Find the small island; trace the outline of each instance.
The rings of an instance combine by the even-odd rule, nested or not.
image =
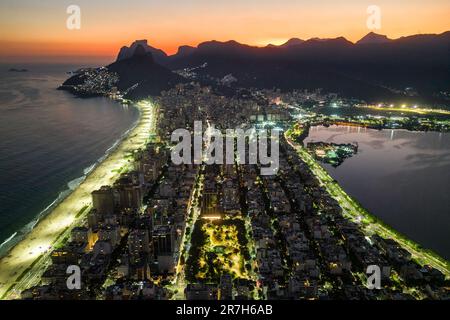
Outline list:
[[[11,68],[7,71],[12,72],[28,72],[28,69],[24,69],[24,68],[21,69],[17,68]]]
[[[343,163],[345,159],[349,158],[356,154],[358,150],[358,143],[350,144],[341,144],[321,142],[308,142],[307,147],[308,151],[318,160],[324,163],[328,163],[334,167],[337,167]]]

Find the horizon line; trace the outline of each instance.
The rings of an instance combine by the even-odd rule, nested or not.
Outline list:
[[[349,40],[347,37],[340,35],[333,37],[326,37],[322,38],[318,37],[312,37],[305,39],[295,36],[283,39],[280,44],[269,43],[259,44],[253,44],[239,41],[234,39],[222,40],[217,40],[218,38],[200,41],[195,45],[181,44],[177,46],[177,50],[172,53],[168,49],[163,49],[153,45],[151,41],[147,38],[135,39],[128,43],[116,48],[114,52],[108,54],[102,53],[96,54],[82,53],[78,54],[57,52],[45,54],[21,54],[17,55],[11,54],[0,55],[0,58],[7,60],[0,63],[0,64],[4,64],[16,62],[21,63],[27,63],[24,59],[35,59],[38,61],[30,62],[28,63],[46,62],[38,60],[51,59],[56,59],[62,61],[51,61],[51,63],[68,63],[70,59],[89,59],[104,60],[113,59],[112,63],[117,56],[120,49],[124,47],[129,47],[133,43],[137,41],[147,41],[148,45],[156,49],[160,50],[169,57],[177,54],[179,49],[182,47],[188,47],[197,48],[202,44],[212,42],[225,43],[234,42],[240,45],[256,48],[268,48],[266,47],[280,48],[289,41],[293,39],[299,39],[305,42],[317,40],[333,40],[341,38],[355,45],[362,39],[371,33],[382,36],[386,36],[388,40],[393,41],[416,36],[439,36],[450,32],[450,30],[448,30],[436,33],[415,33],[401,36],[394,38],[390,38],[389,35],[377,32],[372,30],[362,36],[362,37],[355,41]],[[42,42],[37,41],[29,42],[23,42],[1,41],[0,39],[0,44],[8,43],[12,43],[24,45],[28,44],[35,45],[42,45]],[[59,42],[59,44],[70,44],[72,43],[67,43]],[[92,45],[92,43],[86,43],[82,45]],[[67,61],[63,61],[60,59],[68,59]]]

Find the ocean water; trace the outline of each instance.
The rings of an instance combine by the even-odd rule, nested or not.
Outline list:
[[[69,76],[66,71],[72,71],[85,66],[67,65],[27,65],[13,66],[0,64],[0,255],[4,253],[36,224],[38,220],[80,183],[84,178],[138,120],[138,111],[132,107],[125,107],[106,98],[93,98],[85,99],[77,98],[69,93],[55,89]],[[10,67],[27,68],[29,72],[9,72]]]
[[[320,126],[311,128],[309,136],[304,142],[319,141],[342,143],[358,143],[358,153],[351,158],[345,160],[343,164],[336,168],[326,164],[322,164],[332,177],[336,179],[345,191],[357,199],[365,208],[391,226],[415,241],[424,247],[432,249],[446,259],[450,261],[450,133],[426,132],[412,132],[404,130],[376,130],[361,128],[338,126],[325,127]]]

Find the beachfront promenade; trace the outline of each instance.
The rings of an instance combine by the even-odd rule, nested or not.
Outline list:
[[[49,261],[51,252],[56,245],[69,234],[71,229],[81,222],[91,205],[91,192],[105,185],[110,185],[119,177],[121,169],[130,164],[129,152],[144,146],[156,127],[155,106],[147,101],[136,104],[140,112],[140,116],[137,124],[110,155],[92,171],[82,183],[65,199],[37,224],[35,228],[4,257],[0,261],[0,299],[11,299],[18,298],[21,291],[34,284],[40,277]]]
[[[376,219],[343,190],[337,182],[328,173],[308,152],[304,147],[293,141],[287,136],[285,136],[287,143],[296,150],[301,159],[306,163],[314,175],[320,182],[331,196],[338,202],[342,210],[344,216],[359,225],[363,219],[365,224],[362,231],[369,236],[377,234],[385,238],[389,238],[393,239],[397,242],[406,250],[410,252],[416,261],[423,265],[430,265],[444,274],[446,278],[450,277],[450,271],[449,262],[432,251],[421,248],[418,244],[402,235],[387,225]]]

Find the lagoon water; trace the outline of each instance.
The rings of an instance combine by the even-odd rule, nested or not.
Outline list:
[[[343,164],[336,168],[326,164],[322,164],[331,175],[336,179],[346,192],[353,196],[366,208],[372,213],[394,228],[425,247],[432,249],[448,260],[450,259],[450,133],[424,132],[413,132],[402,130],[379,130],[340,126],[334,126],[328,127],[319,126],[311,128],[309,136],[304,142],[319,141],[342,143],[350,143],[357,142],[359,146],[358,153],[351,158],[345,160]]]
[[[12,72],[7,70],[14,66],[0,65],[0,254],[4,253],[44,215],[49,209],[76,187],[93,167],[108,151],[134,124],[138,118],[138,111],[134,108],[128,108],[105,98],[80,99],[66,92],[55,89],[69,76],[65,72],[75,70],[81,66],[57,65],[27,65],[18,67],[30,69],[28,72]]]

